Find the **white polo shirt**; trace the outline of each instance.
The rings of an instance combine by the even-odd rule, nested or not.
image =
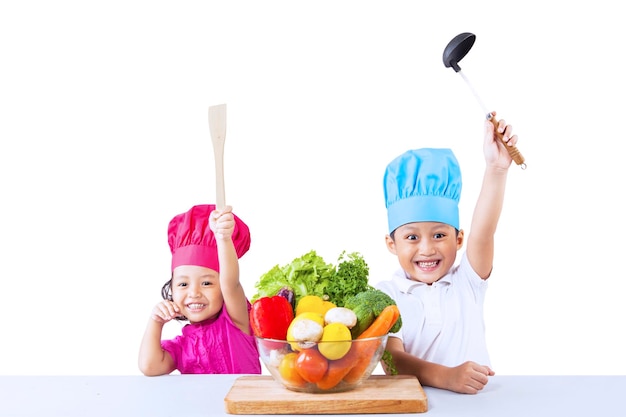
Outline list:
[[[394,335],[402,340],[406,351],[422,359],[447,366],[456,366],[470,360],[482,365],[491,366],[486,343],[483,309],[487,281],[482,279],[473,271],[464,252],[460,263],[452,268],[449,273],[431,285],[411,280],[402,269],[396,271],[390,280],[379,282],[376,287],[391,296],[397,303],[401,313],[402,329]]]

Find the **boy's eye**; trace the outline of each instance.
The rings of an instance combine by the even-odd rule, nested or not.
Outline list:
[[[414,235],[411,235],[407,236],[407,239],[410,240],[417,240],[418,238],[418,236]]]
[[[435,239],[440,239],[446,236],[444,235],[446,234],[440,233],[436,233],[434,236]]]

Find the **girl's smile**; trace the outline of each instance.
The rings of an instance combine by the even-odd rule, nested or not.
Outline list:
[[[202,310],[206,307],[206,304],[192,303],[194,304],[188,304],[186,305],[187,309],[193,312],[198,312]]]

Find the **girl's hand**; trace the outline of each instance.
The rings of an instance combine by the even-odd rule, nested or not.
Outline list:
[[[232,206],[226,206],[223,211],[217,210],[213,210],[210,215],[209,220],[209,225],[211,229],[217,238],[222,239],[230,239],[234,230],[235,224],[234,216],[232,213]]]
[[[163,300],[154,307],[150,318],[158,323],[163,324],[175,318],[180,315],[180,310],[176,304],[171,301],[167,300]]]

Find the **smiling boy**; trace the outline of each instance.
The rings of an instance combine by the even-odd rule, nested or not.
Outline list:
[[[474,394],[484,388],[493,373],[486,344],[483,307],[488,278],[492,272],[494,253],[494,236],[503,205],[507,174],[512,160],[505,146],[516,146],[517,136],[512,134],[512,127],[501,120],[498,125],[498,131],[503,134],[505,145],[496,138],[494,125],[486,120],[483,149],[486,164],[482,185],[473,216],[466,249],[457,265],[457,254],[465,242],[465,232],[460,228],[458,207],[462,185],[461,172],[456,158],[451,150],[428,148],[407,151],[393,160],[387,167],[384,178],[384,189],[387,208],[389,233],[385,238],[388,251],[397,256],[400,267],[389,280],[378,283],[377,287],[391,296],[397,302],[404,320],[400,332],[390,335],[386,349],[392,354],[398,373],[416,375],[422,384],[462,393]]]

